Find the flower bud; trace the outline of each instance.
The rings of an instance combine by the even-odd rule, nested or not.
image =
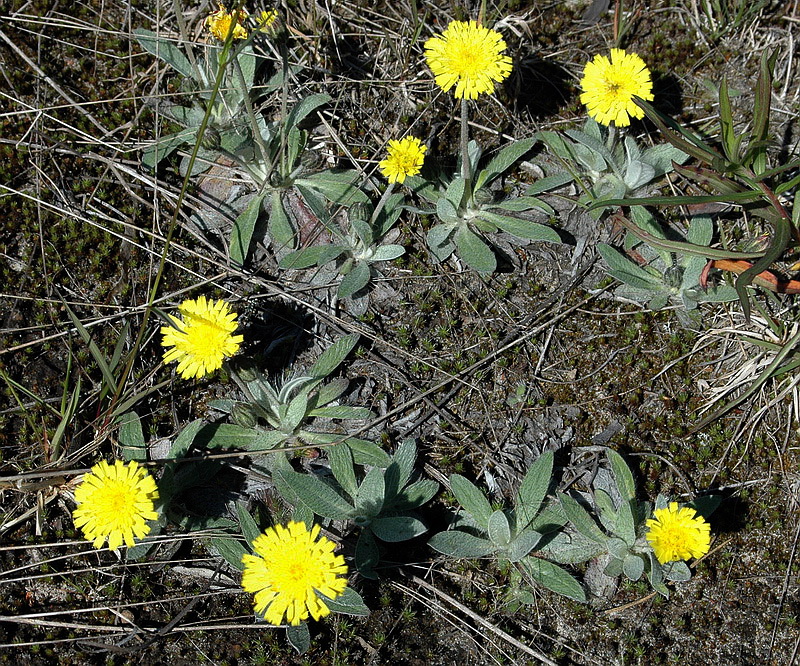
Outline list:
[[[216,128],[207,126],[201,140],[201,147],[208,150],[215,150],[219,148],[221,143],[220,134]]]
[[[494,200],[494,193],[487,188],[479,188],[473,195],[473,200],[475,204],[480,205],[486,205],[492,203]]]
[[[245,428],[254,428],[257,423],[257,417],[255,411],[252,406],[245,403],[235,403],[231,412],[231,417],[235,424]]]

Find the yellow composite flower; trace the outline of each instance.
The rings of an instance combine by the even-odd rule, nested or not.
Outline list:
[[[674,561],[700,557],[706,554],[710,547],[710,525],[690,507],[679,508],[677,502],[671,502],[667,508],[654,510],[654,518],[646,520],[648,531],[646,536],[659,562],[663,564]]]
[[[154,479],[147,471],[139,467],[136,461],[125,463],[118,460],[112,465],[105,461],[96,464],[76,488],[74,495],[78,507],[72,512],[75,526],[81,529],[85,539],[92,541],[95,548],[101,548],[108,538],[108,548],[115,550],[124,543],[129,547],[135,546],[135,538],[142,539],[152,530],[146,521],[157,519],[158,515],[154,508],[154,501],[159,495]]]
[[[390,140],[387,151],[387,157],[379,163],[379,170],[387,179],[389,183],[403,183],[406,177],[417,175],[422,168],[427,147],[421,143],[420,139],[412,136],[408,136],[400,140]]]
[[[512,68],[511,57],[501,54],[506,48],[506,44],[499,32],[481,26],[475,20],[465,21],[452,21],[442,33],[427,40],[424,46],[427,63],[434,75],[436,83],[446,92],[456,85],[455,98],[475,99],[481,94],[489,94],[493,92],[495,82],[501,82],[509,76]]]
[[[643,60],[636,54],[628,54],[622,49],[611,49],[611,58],[601,55],[597,55],[585,65],[584,72],[580,84],[583,91],[580,97],[581,102],[586,105],[589,115],[603,125],[629,126],[631,117],[642,118],[644,114],[643,110],[633,102],[633,97],[637,96],[644,100],[650,101],[654,99],[650,72]]]
[[[276,9],[270,10],[262,10],[260,14],[256,18],[256,23],[260,32],[269,32],[275,23],[278,17],[278,13]]]
[[[165,363],[178,361],[177,372],[185,379],[200,378],[220,368],[224,359],[236,353],[243,339],[241,335],[232,335],[237,328],[236,313],[231,312],[229,304],[222,300],[207,299],[202,296],[194,300],[186,300],[178,308],[181,319],[170,316],[173,325],[161,327],[162,346],[166,348],[163,357]]]
[[[243,554],[242,561],[244,566],[242,584],[244,590],[254,594],[254,607],[256,612],[263,615],[268,622],[274,625],[284,624],[284,619],[291,625],[298,625],[310,616],[317,620],[329,614],[330,610],[318,594],[334,599],[342,594],[347,584],[346,576],[347,568],[342,555],[334,555],[335,543],[323,536],[317,540],[321,528],[315,524],[309,532],[304,522],[291,521],[286,526],[280,525],[269,528],[251,543],[256,554]]]
[[[218,3],[218,11],[212,13],[206,18],[205,23],[212,35],[220,41],[225,41],[230,31],[234,15],[226,10],[223,4]],[[243,24],[248,15],[244,9],[240,9],[237,23],[233,29],[233,39],[247,39],[248,33]]]

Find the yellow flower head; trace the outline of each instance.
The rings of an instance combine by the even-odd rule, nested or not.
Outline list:
[[[165,363],[179,361],[177,372],[185,379],[200,378],[221,367],[223,359],[236,353],[244,337],[231,335],[237,329],[236,314],[231,312],[228,304],[221,300],[208,300],[203,295],[195,300],[186,300],[178,307],[182,320],[170,316],[173,326],[162,326],[162,346],[166,348],[163,357]]]
[[[85,539],[92,541],[95,548],[101,548],[108,538],[108,548],[115,550],[124,542],[129,548],[135,545],[134,537],[141,539],[149,533],[151,528],[145,521],[157,519],[158,515],[154,509],[154,501],[159,495],[154,479],[133,460],[127,464],[117,459],[113,466],[103,461],[92,467],[90,473],[85,475],[75,490],[76,509],[72,512],[75,525],[82,530]]]
[[[278,18],[278,14],[277,10],[273,9],[268,11],[266,10],[261,11],[260,15],[256,19],[256,23],[258,27],[258,30],[265,33],[270,31]]]
[[[473,99],[484,93],[489,94],[494,91],[494,82],[501,82],[507,78],[512,68],[512,58],[501,54],[506,48],[506,44],[499,32],[486,28],[472,20],[468,22],[456,21],[451,22],[442,34],[429,38],[425,44],[425,57],[438,85],[446,92],[456,84],[455,97]]]
[[[390,183],[403,183],[406,177],[417,175],[420,171],[424,161],[424,155],[427,148],[417,137],[409,136],[399,140],[390,140],[387,151],[387,157],[379,163],[379,169]]]
[[[654,510],[654,519],[648,519],[646,523],[649,529],[646,538],[651,545],[659,562],[663,564],[678,560],[685,560],[691,557],[697,558],[706,554],[710,547],[710,525],[690,507],[678,508],[677,502],[671,502],[667,508]]]
[[[231,25],[233,21],[233,14],[228,12],[222,3],[218,3],[218,11],[214,12],[207,17],[205,21],[206,25],[213,36],[221,41],[225,41],[231,29]],[[233,28],[233,39],[246,39],[248,35],[247,31],[243,24],[248,15],[244,9],[240,9],[237,23]]]
[[[583,76],[580,83],[583,92],[580,97],[581,102],[586,105],[589,115],[603,125],[629,126],[631,117],[642,118],[645,112],[633,102],[634,95],[648,101],[653,100],[651,75],[644,61],[637,54],[627,54],[623,49],[611,49],[611,58],[599,55],[585,65]]]
[[[337,544],[323,536],[318,541],[319,525],[314,525],[310,532],[303,522],[289,522],[286,526],[278,525],[267,530],[253,541],[252,545],[256,555],[246,554],[241,558],[244,565],[242,584],[244,590],[254,594],[254,607],[270,624],[279,625],[286,621],[292,625],[298,625],[310,616],[317,620],[329,614],[330,610],[318,594],[334,599],[342,594],[347,584],[346,578],[337,577],[347,575],[347,567],[342,556],[332,554]]]

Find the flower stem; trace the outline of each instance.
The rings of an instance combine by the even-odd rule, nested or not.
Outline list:
[[[391,195],[395,186],[395,183],[389,183],[388,186],[382,195],[379,201],[375,207],[373,212],[370,218],[369,224],[372,228],[377,218],[384,207],[388,199]]]
[[[468,147],[469,143],[468,114],[468,101],[466,97],[461,98],[461,134],[460,138],[462,162],[461,167],[461,174],[465,184],[464,194],[466,199],[471,195],[471,170]]]

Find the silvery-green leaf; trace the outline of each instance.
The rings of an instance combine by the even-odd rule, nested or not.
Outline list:
[[[365,440],[349,437],[343,441],[351,448],[355,463],[362,465],[368,465],[380,467],[384,469],[389,466],[391,459],[387,453],[375,444]]]
[[[474,191],[489,184],[502,175],[516,162],[524,155],[531,150],[536,141],[536,138],[531,138],[514,141],[500,150],[490,161],[484,169],[480,170],[475,178]]]
[[[653,167],[641,161],[633,161],[628,163],[624,177],[624,182],[630,192],[645,185],[653,179],[655,175],[655,171]]]
[[[364,604],[363,600],[357,592],[349,587],[345,587],[344,591],[334,599],[330,599],[324,595],[320,595],[326,605],[332,612],[355,616],[368,616],[370,613],[369,608]]]
[[[663,581],[664,577],[662,566],[653,553],[649,553],[650,565],[648,572],[648,578],[653,589],[662,594],[665,598],[669,598],[669,591]]]
[[[282,201],[281,191],[275,191],[271,197],[271,211],[268,223],[268,231],[272,239],[273,245],[282,248],[291,248],[295,247],[296,243],[295,231],[285,211]]]
[[[605,546],[589,539],[578,533],[559,532],[553,537],[548,539],[547,543],[540,547],[543,553],[550,559],[562,564],[574,564],[587,561],[606,551]]]
[[[410,540],[425,533],[427,529],[424,524],[418,519],[411,516],[400,516],[381,517],[375,518],[370,524],[370,528],[377,538],[385,542],[393,543]]]
[[[401,491],[406,486],[412,475],[417,453],[417,448],[413,438],[406,438],[399,446],[391,458],[391,462],[387,469],[385,474],[387,493],[387,502]]]
[[[295,127],[310,114],[314,111],[332,100],[330,95],[319,93],[310,95],[299,101],[291,110],[286,120],[286,126],[290,128]]]
[[[674,561],[663,566],[665,578],[672,582],[685,582],[691,579],[691,571],[685,561]]]
[[[449,239],[455,228],[455,226],[451,224],[439,224],[434,226],[428,231],[426,239],[428,246],[432,249],[447,244]]]
[[[397,258],[405,253],[405,249],[402,245],[394,244],[385,244],[387,245],[382,245],[377,248],[370,259],[371,262],[385,261],[389,261]]]
[[[573,174],[567,171],[562,171],[540,179],[526,189],[525,194],[528,196],[534,197],[545,192],[562,187],[574,179]]]
[[[537,545],[541,539],[541,535],[533,530],[525,530],[513,539],[508,545],[506,552],[509,561],[516,562],[529,554]]]
[[[355,185],[360,176],[355,170],[338,171],[326,170],[315,173],[309,174],[295,180],[295,184],[304,186],[318,192],[331,202],[347,206],[357,202],[369,202],[367,195]]]
[[[248,543],[252,544],[255,539],[263,532],[247,510],[245,503],[241,502],[236,502],[236,508],[239,524],[242,534]]]
[[[603,571],[605,575],[613,578],[622,575],[623,571],[623,560],[615,557],[612,557]]]
[[[628,554],[623,561],[623,574],[629,579],[637,582],[644,572],[645,564],[641,556],[634,554]]]
[[[549,226],[527,220],[498,214],[486,211],[480,211],[479,217],[488,221],[507,232],[524,239],[546,241],[560,243],[561,239],[557,232]]]
[[[647,303],[647,307],[651,310],[656,311],[660,310],[664,308],[668,305],[670,300],[670,296],[667,292],[663,294],[658,294],[652,297]]]
[[[541,558],[531,557],[525,557],[520,562],[525,572],[533,581],[554,592],[580,602],[586,602],[586,597],[584,591],[576,579],[559,566]]]
[[[310,647],[311,640],[310,637],[310,633],[306,622],[302,622],[298,625],[288,625],[286,631],[287,639],[296,652],[301,655],[306,653]]]
[[[408,510],[417,508],[428,502],[435,495],[439,488],[439,484],[431,479],[420,479],[420,480],[410,484],[403,489],[393,500],[392,507],[397,510]]]
[[[456,530],[451,530],[433,535],[428,542],[429,546],[438,552],[456,558],[466,558],[471,559],[483,557],[494,552],[495,548],[489,540]]]
[[[211,537],[210,544],[228,564],[241,572],[244,568],[242,557],[249,552],[240,540],[229,537]]]
[[[296,270],[303,269],[313,266],[322,266],[336,259],[344,253],[348,248],[340,245],[317,245],[298,250],[287,255],[282,258],[279,263],[279,268]]]
[[[519,486],[514,507],[517,531],[522,532],[533,520],[539,511],[552,479],[553,462],[554,458],[552,451],[546,451],[532,464]]]
[[[466,182],[460,177],[455,177],[449,184],[446,189],[444,196],[444,199],[450,203],[454,211],[459,209],[462,203],[466,186]]]
[[[606,449],[606,454],[609,461],[614,479],[621,496],[624,501],[635,499],[636,493],[636,489],[633,474],[622,456],[612,449]]]
[[[713,223],[710,215],[704,214],[699,214],[691,217],[689,227],[687,233],[687,242],[699,245],[706,246],[711,243],[713,236]]]
[[[577,531],[586,537],[598,543],[605,543],[607,539],[606,535],[600,529],[589,514],[577,500],[570,496],[563,493],[558,495],[561,504],[568,518]]]
[[[456,224],[460,219],[455,205],[446,198],[442,196],[436,203],[436,213],[438,218],[443,222],[450,225]]]
[[[488,529],[489,519],[493,511],[490,504],[483,492],[463,476],[456,474],[452,474],[449,479],[451,490],[459,503],[475,520],[484,530]]]
[[[343,443],[339,443],[327,449],[328,458],[330,462],[332,474],[341,487],[350,497],[354,498],[358,491],[358,487],[353,462],[354,464],[352,453],[349,447]]]
[[[633,506],[638,502],[634,499],[627,502],[623,501],[619,508],[615,534],[624,540],[630,545],[634,544],[636,540],[636,526],[634,518],[634,513]]]
[[[177,148],[186,143],[192,143],[196,140],[197,128],[188,128],[172,134],[161,136],[157,142],[144,149],[142,157],[142,164],[149,169],[155,169],[158,163],[170,155]]]
[[[246,208],[234,221],[230,240],[230,252],[231,260],[240,265],[244,265],[249,249],[253,233],[259,216],[264,195],[262,194],[253,197]]]
[[[356,567],[361,575],[372,580],[376,580],[378,575],[374,573],[374,568],[380,560],[380,554],[375,538],[369,529],[362,530],[356,543],[354,562]]]
[[[372,519],[380,514],[383,504],[385,493],[385,484],[383,474],[383,470],[379,468],[373,468],[368,471],[358,489],[355,498],[355,512],[358,516],[365,517]]]
[[[645,291],[660,291],[662,283],[660,279],[628,259],[614,248],[604,243],[598,243],[597,248],[599,253],[610,269],[609,274],[630,286]]]
[[[337,293],[339,297],[344,299],[349,298],[363,289],[368,285],[371,277],[371,270],[369,264],[365,261],[357,261],[350,272],[345,275],[339,285]]]
[[[351,334],[338,339],[329,347],[324,351],[313,365],[308,371],[310,375],[316,378],[324,378],[333,373],[355,347],[360,337],[360,334]]]
[[[495,510],[490,514],[487,526],[487,532],[492,543],[499,548],[505,548],[509,543],[511,539],[511,532],[508,518],[502,510]]]
[[[554,215],[555,211],[546,203],[535,197],[529,196],[522,196],[518,197],[513,197],[492,205],[491,208],[495,208],[510,211],[526,211],[536,208],[550,215]]]
[[[549,533],[555,531],[568,522],[568,519],[559,502],[555,502],[545,506],[533,520],[530,524],[529,528],[541,533]]]
[[[485,273],[492,273],[496,268],[496,258],[492,249],[478,236],[469,229],[466,225],[462,225],[457,229],[453,239],[457,248],[459,257],[475,270]]]
[[[335,520],[351,520],[355,514],[353,507],[343,498],[331,488],[319,479],[309,475],[286,470],[277,470],[273,476],[273,480],[280,493],[285,496],[284,489],[290,490],[289,498],[293,494],[317,515]]]
[[[601,489],[595,489],[594,494],[595,500],[598,510],[598,516],[602,524],[608,531],[613,533],[618,517],[616,509],[612,500],[608,493]]]
[[[173,38],[162,37],[149,30],[141,28],[137,28],[133,32],[140,45],[147,51],[163,60],[172,67],[184,77],[190,79],[194,78],[194,71],[189,61],[176,44]]]
[[[681,165],[688,159],[688,155],[670,144],[661,144],[649,148],[644,151],[642,158],[643,161],[651,165],[655,171],[655,177],[660,177],[673,171],[673,161]]]
[[[470,173],[473,174],[477,173],[478,165],[483,152],[482,147],[474,140],[470,140],[468,143],[468,152],[470,168]]]
[[[125,461],[143,461],[147,460],[147,445],[145,441],[140,418],[135,411],[128,411],[118,417],[117,421],[119,425],[118,438]]]
[[[309,416],[336,419],[365,419],[374,418],[375,414],[370,409],[362,407],[342,405],[335,405],[316,408],[309,412]]]
[[[293,398],[289,403],[282,421],[282,429],[287,433],[293,433],[304,420],[309,410],[309,399],[307,393],[303,391]]]
[[[317,391],[316,404],[319,406],[324,406],[341,396],[347,389],[350,381],[345,378],[337,378],[319,387]]]
[[[622,539],[614,537],[607,540],[606,545],[609,553],[618,559],[623,560],[630,552],[630,547],[628,543]]]

